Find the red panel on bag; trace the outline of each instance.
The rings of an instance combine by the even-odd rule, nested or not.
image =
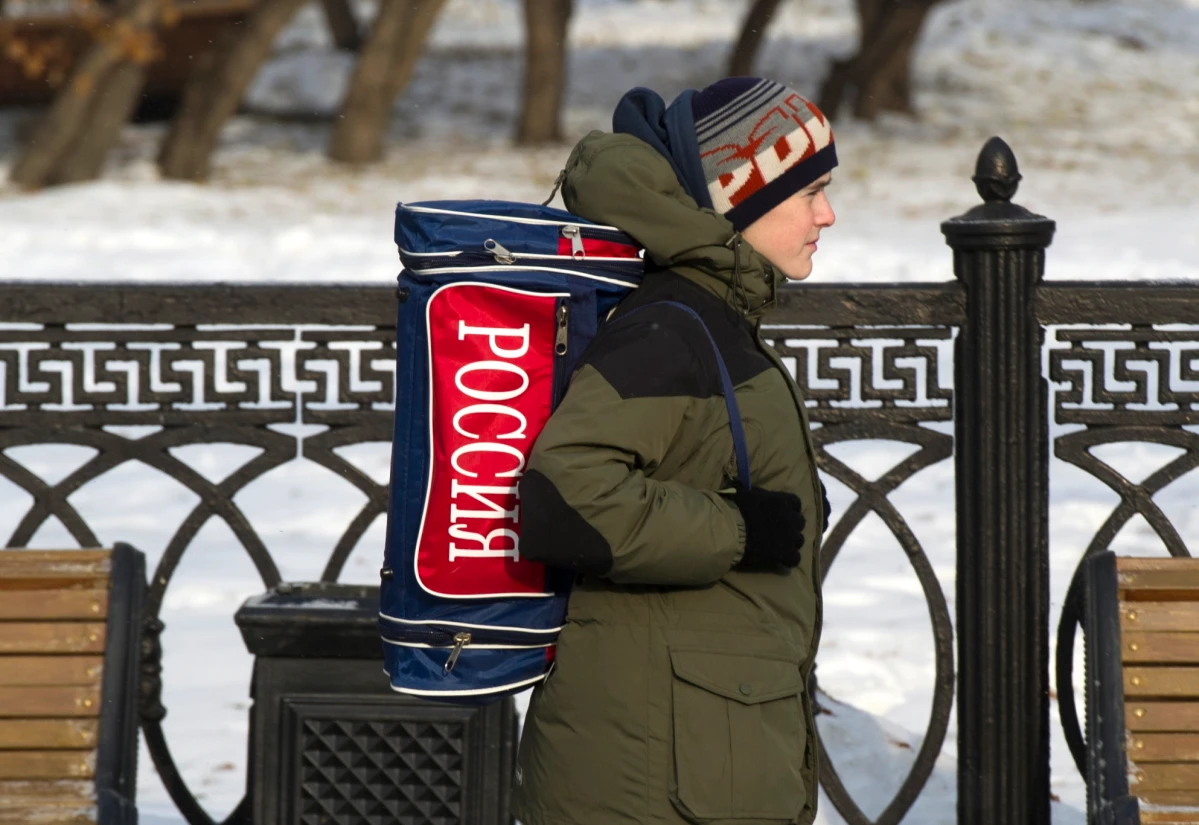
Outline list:
[[[584,252],[587,257],[634,258],[640,257],[640,251],[638,247],[622,243],[584,238],[582,242]],[[571,256],[573,247],[570,238],[559,238],[558,245],[558,255]]]
[[[515,487],[526,465],[533,443],[551,413],[557,301],[564,297],[526,292],[484,284],[463,283],[441,288],[428,302],[427,317],[431,363],[431,474],[416,554],[416,575],[423,589],[435,595],[453,597],[486,597],[545,594],[547,586],[545,566],[523,559],[519,553],[521,510]]]

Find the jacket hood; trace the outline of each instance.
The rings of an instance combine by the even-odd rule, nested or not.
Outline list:
[[[562,192],[566,209],[586,219],[623,230],[644,246],[649,269],[671,269],[723,298],[743,315],[755,321],[773,305],[776,291],[785,276],[741,238],[729,220],[710,209],[701,208],[682,186],[670,162],[651,146],[633,135],[595,132],[584,138],[570,155],[564,173]]]

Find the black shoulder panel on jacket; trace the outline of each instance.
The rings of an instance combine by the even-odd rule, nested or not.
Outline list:
[[[566,502],[552,482],[544,474],[532,469],[520,479],[518,484],[522,509],[520,554],[529,560],[578,573],[603,575],[611,569],[613,561],[610,545],[600,533]]]
[[[691,396],[703,399],[719,393],[720,387],[713,354],[698,324],[676,309],[652,307],[626,320],[609,321],[584,355],[583,362],[591,364],[623,398]]]
[[[735,386],[773,367],[755,344],[753,327],[717,297],[679,275],[667,272],[649,276],[643,286],[623,301],[612,319],[605,324],[579,363],[588,363],[595,367],[623,398],[686,396],[704,398],[721,394],[719,371],[708,335],[692,316],[670,305],[646,306],[667,301],[685,304],[699,315],[719,350]],[[638,307],[646,307],[630,317],[620,320]]]

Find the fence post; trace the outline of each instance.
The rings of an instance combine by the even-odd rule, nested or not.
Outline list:
[[[1043,275],[1045,252],[1053,237],[1055,223],[1010,202],[1020,179],[1014,154],[1005,142],[995,136],[982,148],[973,180],[985,203],[943,223],[942,230],[954,252],[954,272],[967,294],[966,320],[955,345],[955,449],[957,528],[956,618],[958,646],[958,822],[962,825],[1049,825],[1048,452],[1047,387],[1040,370],[1043,332],[1034,314],[1035,290]]]

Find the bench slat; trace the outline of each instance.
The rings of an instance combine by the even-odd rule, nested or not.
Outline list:
[[[0,620],[30,620],[102,619],[108,615],[108,593],[107,589],[81,590],[30,590],[7,592],[0,600]]]
[[[1130,701],[1125,703],[1125,723],[1128,730],[1134,732],[1199,732],[1199,702],[1176,702]]]
[[[1161,632],[1165,631],[1186,632],[1199,628],[1199,601],[1187,602],[1143,602],[1121,600],[1120,605],[1121,632]]]
[[[1142,790],[1154,790],[1185,791],[1199,788],[1199,763],[1154,763],[1142,764],[1133,762],[1130,766],[1130,779],[1133,785],[1132,794],[1143,798]]]
[[[1199,632],[1157,632],[1147,633],[1129,632],[1122,635],[1123,650],[1122,655],[1124,663],[1143,664],[1199,664]]]
[[[1139,819],[1142,825],[1188,825],[1192,823],[1199,823],[1199,811],[1191,810],[1172,811],[1168,810],[1149,810],[1141,809]]]
[[[0,622],[0,654],[75,653],[103,653],[105,644],[105,624],[92,622]]]
[[[95,769],[95,752],[91,750],[78,750],[38,751],[25,750],[12,752],[0,751],[0,779],[68,779],[93,778]]]
[[[1145,789],[1139,796],[1142,801],[1155,805],[1166,807],[1181,807],[1194,808],[1199,807],[1199,790],[1188,790],[1178,791]],[[1145,812],[1142,811],[1142,818]]]
[[[1148,762],[1199,762],[1199,733],[1171,733],[1129,733],[1127,745],[1128,759],[1138,764]]]
[[[0,550],[0,581],[26,579],[64,579],[70,581],[85,579],[107,581],[111,573],[111,552],[106,550],[14,550]],[[4,584],[0,583],[0,589],[4,589]]]
[[[1192,564],[1184,566],[1172,565],[1158,568],[1135,570],[1121,570],[1118,574],[1118,586],[1120,593],[1120,598],[1135,601],[1165,601],[1194,600],[1199,598],[1199,565]]]
[[[7,801],[24,804],[31,804],[48,801],[61,801],[66,803],[95,802],[95,784],[86,780],[0,780],[0,802]]]
[[[100,691],[99,687],[76,686],[72,687],[35,686],[31,687],[0,687],[0,718],[59,717],[98,717],[100,705]]]
[[[9,719],[0,724],[0,749],[77,749],[97,746],[98,721],[94,719]]]
[[[78,803],[70,804],[56,804],[40,803],[30,806],[6,805],[5,800],[0,796],[0,825],[96,825],[97,812],[94,806],[85,806]]]
[[[1124,667],[1123,672],[1125,696],[1129,698],[1146,697],[1170,697],[1189,698],[1199,696],[1199,667]]]
[[[62,686],[77,685],[99,685],[103,671],[103,657],[87,655],[51,655],[47,656],[0,656],[0,687],[9,686],[54,685]]]
[[[1191,571],[1199,571],[1199,558],[1162,556],[1156,557],[1131,557],[1117,556],[1116,565],[1119,574],[1155,571],[1164,571],[1173,574]]]

